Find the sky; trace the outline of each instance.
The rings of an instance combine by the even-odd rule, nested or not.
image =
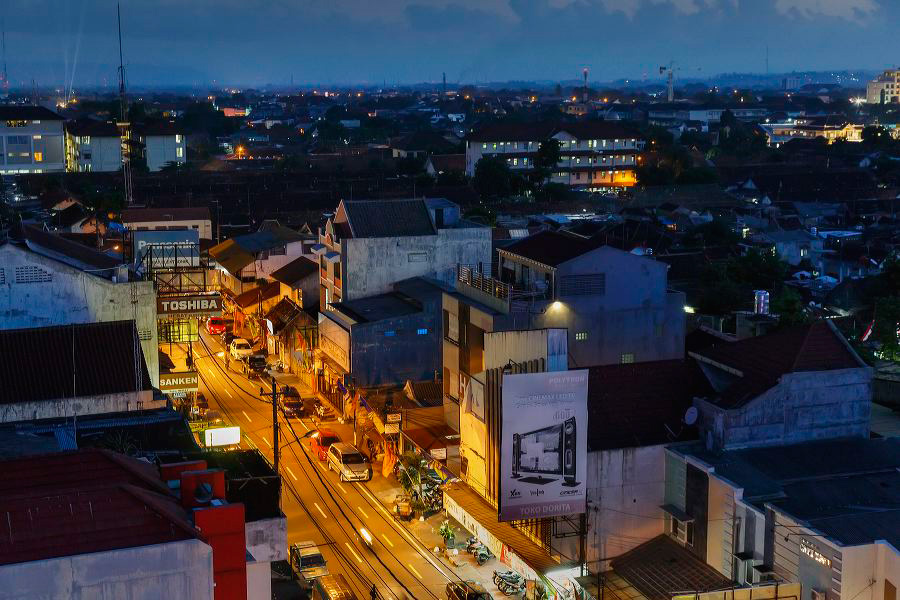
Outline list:
[[[767,46],[770,73],[807,70],[883,69],[900,61],[900,0],[151,0],[123,0],[121,4],[126,68],[130,85],[254,85],[294,83],[327,85],[438,82],[444,72],[450,84],[521,80],[568,80],[580,78],[582,69],[588,67],[591,81],[657,78],[659,66],[674,61],[677,77],[706,78],[725,72],[765,72]],[[68,86],[116,85],[118,58],[115,3],[111,0],[6,0],[0,7],[5,24],[8,71],[12,85]]]

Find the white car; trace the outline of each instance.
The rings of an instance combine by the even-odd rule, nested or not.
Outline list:
[[[369,481],[372,477],[372,469],[368,461],[357,448],[348,443],[338,442],[331,445],[327,453],[327,459],[328,469],[336,471],[339,475],[341,481]]]
[[[246,356],[252,355],[252,347],[248,341],[242,338],[234,338],[229,345],[229,352],[232,358],[239,360]]]

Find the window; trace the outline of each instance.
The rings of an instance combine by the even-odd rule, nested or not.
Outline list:
[[[81,143],[84,145],[88,145],[91,143],[91,139],[90,136],[82,136],[81,141],[82,139]]]
[[[387,337],[392,337],[396,336],[396,331],[394,330],[388,330],[384,332],[384,335]]]
[[[51,273],[37,266],[29,265],[27,266],[15,267],[15,278],[17,284],[26,283],[52,282],[52,277]]]
[[[562,276],[560,279],[559,290],[560,296],[599,295],[605,294],[605,272],[600,274],[582,275],[574,275]]]
[[[418,334],[416,335],[427,335],[429,331],[428,330],[427,328],[418,328],[416,333]]]
[[[426,252],[412,252],[408,254],[408,262],[410,263],[427,262],[428,256]]]
[[[6,120],[6,127],[10,128],[25,127],[27,126],[27,121],[23,120]]]
[[[42,162],[43,160],[43,152],[34,152],[34,161],[37,162]]]
[[[621,355],[620,363],[623,364],[631,364],[635,362],[635,357],[633,353],[625,353]]]
[[[270,255],[275,256],[282,256],[286,254],[286,246],[282,246],[278,247],[275,247],[270,249]]]
[[[686,522],[686,541],[687,545],[693,546],[694,538],[694,525],[693,521]]]
[[[578,341],[583,341],[587,340],[588,336],[588,332],[577,332],[575,335],[575,340]]]
[[[487,143],[482,143],[482,149],[487,149]]]
[[[176,134],[175,137],[175,142],[178,144],[182,143],[182,135],[180,134]]]
[[[28,136],[22,136],[16,135],[14,136],[8,136],[7,142],[11,145],[29,145],[29,140]]]
[[[334,273],[334,278],[338,280],[341,276],[341,265],[339,262],[335,262],[334,265],[333,269]]]
[[[181,147],[177,147],[176,150],[176,157],[179,158],[183,158],[184,153],[184,149]]]

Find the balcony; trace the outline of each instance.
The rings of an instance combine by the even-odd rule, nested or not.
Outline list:
[[[523,310],[537,302],[549,301],[555,299],[552,282],[538,281],[533,281],[528,285],[515,285],[490,276],[473,266],[457,265],[457,290],[465,295],[481,302],[505,314]]]

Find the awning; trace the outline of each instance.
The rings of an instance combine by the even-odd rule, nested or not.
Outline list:
[[[334,252],[327,252],[324,256],[325,260],[332,263],[337,262],[340,258],[340,253]]]
[[[679,521],[684,522],[693,522],[694,518],[689,515],[685,512],[677,507],[671,504],[660,505],[661,509]]]
[[[543,575],[561,565],[544,549],[530,539],[523,533],[508,523],[498,521],[497,509],[493,507],[483,498],[462,482],[454,482],[444,486],[445,500],[444,504],[450,514],[469,530],[473,521],[509,550],[513,554],[538,575]],[[470,531],[490,547],[490,543],[482,537],[483,533],[476,531]],[[492,552],[500,556],[502,549],[492,548]],[[511,559],[510,563],[516,562]]]
[[[310,248],[313,254],[320,255],[326,252],[327,248],[324,244],[318,243],[311,246]]]

